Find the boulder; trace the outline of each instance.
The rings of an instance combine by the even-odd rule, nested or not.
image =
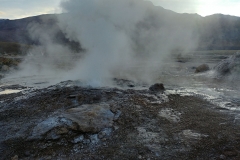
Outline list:
[[[210,69],[208,65],[207,64],[203,64],[201,65],[197,67],[196,66],[195,73],[199,73],[208,71]]]
[[[65,117],[69,119],[73,122],[77,124],[77,130],[81,131],[82,132],[88,132],[95,133],[100,131],[105,128],[111,127],[113,123],[114,115],[110,110],[110,106],[105,104],[93,104],[89,105],[83,105],[76,108],[68,109],[64,116]]]
[[[67,134],[70,130],[78,131],[86,133],[95,133],[99,132],[103,129],[107,128],[112,127],[113,123],[113,122],[116,118],[117,115],[113,115],[115,114],[110,110],[110,106],[106,104],[94,104],[88,105],[82,105],[78,107],[69,109],[65,111],[66,112],[58,116],[50,117],[44,120],[39,122],[32,130],[30,134],[27,139],[30,140],[43,139],[45,136],[45,139],[50,139],[54,140],[58,139],[63,135]]]
[[[239,72],[240,68],[240,52],[238,52],[228,58],[224,60],[223,60],[214,67],[213,70],[220,76],[224,76],[229,74],[233,72]]]
[[[151,86],[150,86],[149,90],[152,91],[158,92],[159,90],[161,92],[165,90],[164,85],[161,83],[157,83],[155,84]]]
[[[29,135],[28,140],[39,139],[41,139],[43,136],[44,135],[48,132],[52,130],[56,127],[60,126],[62,124],[60,124],[58,119],[60,118],[56,117],[50,117],[39,123],[34,127],[32,132],[30,136]]]

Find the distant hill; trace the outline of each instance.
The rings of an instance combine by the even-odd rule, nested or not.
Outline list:
[[[155,5],[153,9],[160,15],[154,20],[163,23],[168,23],[173,25],[177,25],[194,26],[194,34],[199,37],[199,41],[198,50],[240,50],[240,17],[231,16],[227,15],[217,14],[205,17],[195,14],[179,14],[161,7],[155,7]],[[0,42],[10,42],[31,45],[37,44],[41,43],[38,40],[34,39],[28,34],[28,30],[29,26],[33,24],[37,24],[47,30],[52,28],[56,29],[53,36],[55,41],[61,44],[66,44],[70,45],[73,50],[78,50],[78,51],[82,49],[79,43],[68,40],[60,29],[58,25],[58,21],[57,16],[63,16],[61,15],[48,14],[50,15],[43,15],[37,16],[14,20],[0,20]],[[148,22],[147,25],[154,25],[154,22]]]
[[[201,50],[239,50],[240,48],[240,17],[233,16],[220,14],[216,14],[204,17],[201,16],[197,14],[189,14],[185,13],[181,14],[168,10],[161,8],[163,7],[158,7],[159,13],[160,16],[162,21],[169,23],[173,23],[173,25],[181,25],[190,26],[194,28],[194,33],[199,39],[198,49]],[[162,18],[161,15],[165,15]],[[169,21],[171,22],[166,22]]]
[[[4,20],[0,21],[0,41],[5,42],[15,42],[29,44],[33,44],[38,42],[36,42],[32,41],[28,34],[28,30],[27,30],[29,25],[35,23],[43,24],[47,24],[48,26],[57,24],[56,23],[55,19],[55,15],[43,15],[39,16],[31,17],[21,19],[13,20]]]
[[[198,23],[198,33],[200,36],[200,42],[199,47],[205,49],[223,49],[231,50],[229,49],[235,50],[239,50],[240,48],[240,17],[230,16],[228,15],[217,14],[209,16],[201,18],[201,19]]]
[[[44,30],[49,30],[54,28],[55,32],[54,31],[54,35],[52,35],[54,41],[55,41],[60,44],[69,45],[72,49],[73,50],[77,51],[82,50],[82,49],[79,43],[71,41],[68,40],[61,31],[57,23],[57,15],[51,14],[47,14],[49,15],[43,15],[14,20],[0,20],[0,42],[11,42],[7,44],[9,45],[8,46],[13,44],[16,43],[27,45],[37,45],[40,43],[37,39],[32,37],[29,33],[29,28],[33,25],[37,25]]]

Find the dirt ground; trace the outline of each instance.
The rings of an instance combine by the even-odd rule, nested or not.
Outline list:
[[[238,122],[234,120],[234,115],[231,111],[220,108],[200,98],[191,96],[171,95],[155,91],[146,90],[136,90],[133,85],[131,89],[103,88],[97,88],[81,87],[67,84],[72,82],[66,82],[43,89],[28,89],[28,91],[4,95],[0,95],[0,151],[1,159],[22,159],[26,160],[35,159],[107,159],[148,159],[172,159],[197,159],[201,160],[212,159],[228,159],[235,160],[240,159],[240,128]],[[12,86],[12,88],[25,88],[20,86]],[[77,113],[71,113],[72,110],[77,110]],[[66,114],[72,114],[72,117],[67,117]]]

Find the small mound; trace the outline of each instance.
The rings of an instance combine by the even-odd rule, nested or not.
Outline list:
[[[195,73],[199,73],[208,71],[210,69],[208,65],[207,64],[203,64],[199,66],[198,66],[195,71]]]
[[[157,83],[155,84],[151,86],[150,86],[149,90],[152,91],[157,92],[161,92],[165,90],[164,85],[161,83]]]
[[[220,78],[228,76],[230,76],[234,79],[236,78],[240,78],[239,74],[240,72],[240,52],[238,52],[228,58],[224,60],[223,60],[214,67],[213,70],[214,70],[216,75],[215,78]]]

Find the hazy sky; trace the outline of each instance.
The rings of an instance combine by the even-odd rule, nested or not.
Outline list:
[[[150,0],[156,5],[158,5],[164,7],[164,8],[172,10],[179,13],[197,13],[203,16],[209,15],[217,13],[227,14],[231,15],[240,16],[240,0]],[[13,19],[42,14],[51,13],[60,13],[61,9],[58,7],[61,0],[0,0],[0,19],[3,18]]]
[[[61,0],[0,0],[0,19],[3,18],[13,19],[26,17],[30,16],[43,14],[50,13],[55,13],[60,12],[59,7],[58,7]]]
[[[197,13],[203,16],[209,15],[217,13],[227,14],[231,15],[240,16],[240,0],[151,0],[155,5],[159,5],[167,9],[173,10],[173,11],[181,13]]]

